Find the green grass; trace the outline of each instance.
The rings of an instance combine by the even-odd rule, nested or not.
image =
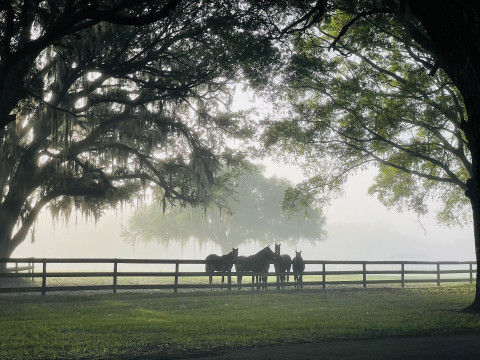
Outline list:
[[[49,277],[47,281],[47,286],[76,286],[99,285],[112,285],[113,281],[112,277]],[[144,284],[147,285],[174,285],[174,276],[157,276],[143,277],[119,276],[117,280],[118,285]],[[178,283],[182,285],[189,284],[200,284],[204,285],[208,284],[208,276],[181,276]],[[362,281],[362,274],[358,275],[331,275],[326,277],[326,281]],[[368,275],[367,280],[395,280],[400,281],[400,275]],[[412,280],[420,278],[425,279],[431,279],[431,284],[436,284],[436,275],[430,275],[409,275],[404,278],[407,280]],[[30,281],[26,276],[26,280],[18,286],[29,286],[40,287],[42,283],[41,278],[37,277],[34,281]],[[323,277],[319,275],[306,275],[302,278],[304,282],[319,282],[323,281]],[[468,280],[468,276],[464,274],[442,274],[442,279],[455,278],[464,278],[464,283]],[[387,286],[392,287],[401,287],[400,283],[394,284],[369,284],[368,287],[383,287]],[[244,276],[243,284],[248,286],[251,282],[251,276]],[[213,280],[215,284],[221,284],[221,276],[216,275]],[[273,275],[268,278],[268,284],[273,284],[277,281]],[[419,284],[423,287],[425,283],[406,283],[407,287],[417,286]],[[236,276],[232,276],[232,286],[236,288]],[[307,287],[314,290],[319,285]],[[289,281],[293,282],[293,275],[291,275]],[[327,287],[338,286],[329,284]],[[227,277],[225,277],[225,284],[227,284]]]
[[[352,339],[480,332],[480,316],[459,312],[472,301],[475,287],[471,285],[413,288],[338,289],[294,291],[241,291],[187,292],[176,294],[156,293],[80,294],[70,295],[65,294],[10,296],[0,296],[0,359],[53,359],[58,358],[81,359],[107,358],[214,350],[222,348],[311,341],[329,341]]]

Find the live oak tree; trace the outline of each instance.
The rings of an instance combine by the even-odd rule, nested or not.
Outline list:
[[[426,200],[430,197],[442,200],[444,206],[438,217],[443,221],[465,223],[464,204],[470,204],[473,216],[476,257],[480,262],[480,176],[479,159],[480,131],[480,46],[480,3],[469,1],[328,1],[322,2],[321,19],[316,25],[297,34],[294,43],[295,49],[287,70],[289,86],[293,87],[289,95],[293,106],[293,121],[281,122],[270,129],[266,138],[268,145],[276,144],[299,155],[305,155],[314,176],[299,189],[291,191],[292,204],[301,201],[300,194],[321,189],[337,189],[351,172],[374,163],[378,165],[379,174],[369,191],[378,196],[385,205],[412,209],[420,213],[426,212]],[[469,310],[478,311],[480,307],[480,285],[477,281],[476,297]]]
[[[287,198],[298,203],[319,198],[311,195],[328,187],[331,191],[340,188],[349,174],[372,165],[378,166],[379,174],[370,189],[386,206],[412,210],[420,214],[427,212],[427,200],[442,200],[443,207],[437,216],[443,223],[465,225],[467,199],[464,195],[472,166],[466,140],[460,126],[466,115],[460,95],[444,71],[440,69],[430,75],[425,69],[421,51],[415,43],[407,43],[406,34],[400,26],[390,20],[377,19],[374,24],[378,30],[372,35],[371,22],[356,22],[342,39],[335,39],[344,24],[351,20],[350,16],[339,16],[295,40],[295,51],[286,70],[285,85],[293,116],[281,122],[273,122],[266,135],[266,145],[277,143],[287,150],[286,156],[293,152],[299,155],[295,161],[303,160],[303,166],[316,174],[304,183]],[[335,52],[331,52],[333,41]]]
[[[228,111],[231,98],[231,84],[240,76],[259,85],[268,72],[266,68],[277,56],[277,49],[271,45],[272,34],[278,31],[274,21],[288,5],[270,10],[270,2],[179,1],[137,1],[13,0],[0,3],[0,258],[8,257],[27,236],[39,212],[47,205],[55,212],[79,209],[93,216],[99,216],[105,207],[130,198],[150,186],[160,188],[162,202],[174,201],[182,205],[208,203],[216,168],[235,159],[226,144],[227,138],[246,135],[239,116]]]
[[[275,178],[265,178],[258,167],[244,163],[221,173],[219,178],[220,188],[214,185],[209,206],[205,209],[197,207],[182,208],[176,207],[163,208],[157,200],[136,210],[130,219],[128,227],[122,234],[125,240],[134,246],[139,242],[157,241],[166,245],[174,241],[185,244],[193,238],[201,244],[211,242],[218,244],[224,253],[230,252],[233,247],[241,247],[246,241],[254,241],[266,246],[275,242],[295,245],[301,240],[313,242],[322,241],[325,236],[323,216],[319,208],[308,207],[299,212],[292,213],[282,210],[283,194],[291,184],[287,180]]]

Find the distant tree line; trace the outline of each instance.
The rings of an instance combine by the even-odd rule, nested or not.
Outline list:
[[[262,174],[262,169],[255,166],[249,166],[248,168],[238,172],[233,176],[229,175],[229,191],[224,187],[214,190],[214,199],[207,208],[199,207],[191,207],[169,206],[163,209],[161,202],[155,201],[136,210],[129,220],[128,228],[122,232],[122,237],[133,245],[142,242],[157,241],[165,245],[175,241],[184,244],[191,240],[197,241],[201,244],[212,243],[219,245],[225,254],[247,242],[255,242],[262,246],[270,245],[275,242],[297,244],[300,240],[314,242],[325,240],[324,217],[320,209],[309,207],[294,213],[282,209],[282,205],[285,191],[292,185],[289,181],[275,177],[265,178]]]

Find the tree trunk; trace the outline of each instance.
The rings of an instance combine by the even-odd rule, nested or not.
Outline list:
[[[466,103],[469,121],[464,126],[464,130],[472,157],[472,178],[467,181],[467,189],[465,194],[470,200],[472,208],[474,233],[475,254],[477,263],[476,279],[480,278],[480,205],[480,94],[473,102],[473,97],[469,97],[469,104]],[[473,303],[464,310],[466,311],[480,313],[480,282],[476,280],[476,291]],[[479,109],[478,112],[474,110]]]
[[[477,262],[476,279],[479,279],[480,266],[477,265],[480,264],[480,190],[480,182],[477,175],[475,180],[471,179],[467,182],[468,188],[465,194],[470,200],[472,208],[473,218],[474,237],[475,249],[476,260]],[[477,280],[476,283],[476,289],[474,298],[473,303],[464,309],[464,311],[471,312],[480,313],[480,282]]]
[[[423,1],[411,0],[400,1],[405,9],[409,9],[421,23],[432,41],[423,42],[436,58],[437,64],[447,73],[459,90],[463,98],[468,116],[468,120],[460,125],[467,139],[472,158],[472,171],[471,178],[467,182],[466,196],[470,199],[473,215],[475,250],[477,265],[480,261],[480,3],[476,1],[427,0]],[[475,312],[480,312],[480,285],[477,280],[475,297],[472,304],[464,310]],[[422,44],[422,36],[417,36],[416,40]],[[479,279],[479,272],[477,267],[477,279]]]
[[[472,171],[471,178],[467,182],[467,189],[465,194],[470,200],[472,208],[475,251],[477,266],[476,278],[480,279],[479,273],[480,255],[480,78],[475,81],[471,81],[462,83],[464,90],[461,95],[463,95],[468,116],[468,121],[461,125],[468,142],[468,147],[470,151],[472,159]],[[480,284],[478,280],[476,282],[476,290],[473,303],[464,310],[466,311],[480,313]]]
[[[15,244],[12,240],[12,236],[18,216],[18,213],[14,211],[3,203],[0,206],[0,258],[10,258],[10,257],[15,249],[20,243]],[[8,264],[0,262],[0,272],[5,272]]]
[[[10,258],[11,255],[13,251],[11,251],[10,246],[10,239],[4,233],[4,231],[0,231],[0,258]],[[0,262],[0,272],[6,272],[7,267],[7,263],[3,262]]]

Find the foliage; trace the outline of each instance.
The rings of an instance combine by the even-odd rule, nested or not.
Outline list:
[[[290,213],[282,211],[282,200],[285,192],[291,185],[287,180],[275,178],[266,178],[261,174],[261,169],[254,166],[249,166],[243,170],[235,169],[219,177],[223,179],[213,190],[212,202],[208,208],[192,208],[170,207],[164,209],[158,201],[138,209],[129,221],[129,228],[121,235],[133,245],[138,241],[148,241],[157,240],[163,243],[167,244],[171,241],[187,242],[190,238],[195,238],[201,243],[212,241],[218,244],[226,253],[246,241],[255,241],[265,245],[275,242],[283,242],[296,243],[300,240],[319,241],[324,238],[324,218],[319,210],[311,207],[305,208],[303,212]]]
[[[271,120],[264,138],[266,145],[275,153],[286,151],[286,157],[294,154],[312,176],[297,188],[297,201],[303,193],[304,202],[339,190],[349,175],[365,168],[377,166],[379,173],[369,191],[388,207],[400,210],[408,209],[423,215],[427,210],[427,203],[432,200],[441,202],[442,207],[437,218],[443,223],[451,225],[465,225],[469,216],[468,199],[464,195],[467,180],[472,176],[472,163],[467,141],[461,128],[466,116],[462,98],[444,71],[430,66],[435,60],[419,45],[411,41],[410,35],[398,21],[378,9],[367,16],[367,12],[339,2],[337,10],[324,17],[322,23],[295,37],[292,42],[294,51],[286,67],[283,87],[285,100],[291,105],[291,113],[282,121]]]
[[[339,289],[327,291],[257,292],[246,291],[238,294],[224,293],[184,293],[178,296],[157,293],[102,295],[57,295],[44,298],[33,296],[10,296],[1,298],[0,328],[2,332],[0,351],[4,360],[23,358],[47,359],[64,358],[74,359],[99,358],[162,357],[162,355],[276,344],[347,340],[372,339],[386,337],[445,335],[478,332],[479,317],[457,311],[469,301],[473,294],[474,286],[444,286],[436,288],[406,289]]]
[[[69,214],[73,206],[95,217],[100,216],[104,208],[132,198],[150,187],[159,188],[164,202],[171,201],[183,205],[209,202],[209,190],[218,167],[235,160],[235,154],[228,149],[228,138],[249,136],[251,130],[243,123],[243,115],[230,112],[232,85],[239,78],[258,86],[265,82],[270,65],[278,60],[278,50],[271,41],[280,31],[275,24],[289,6],[285,1],[249,2],[194,2],[174,0],[140,1],[16,1],[0,2],[0,220],[0,257],[8,256],[25,238],[40,211],[49,204],[54,214]]]

